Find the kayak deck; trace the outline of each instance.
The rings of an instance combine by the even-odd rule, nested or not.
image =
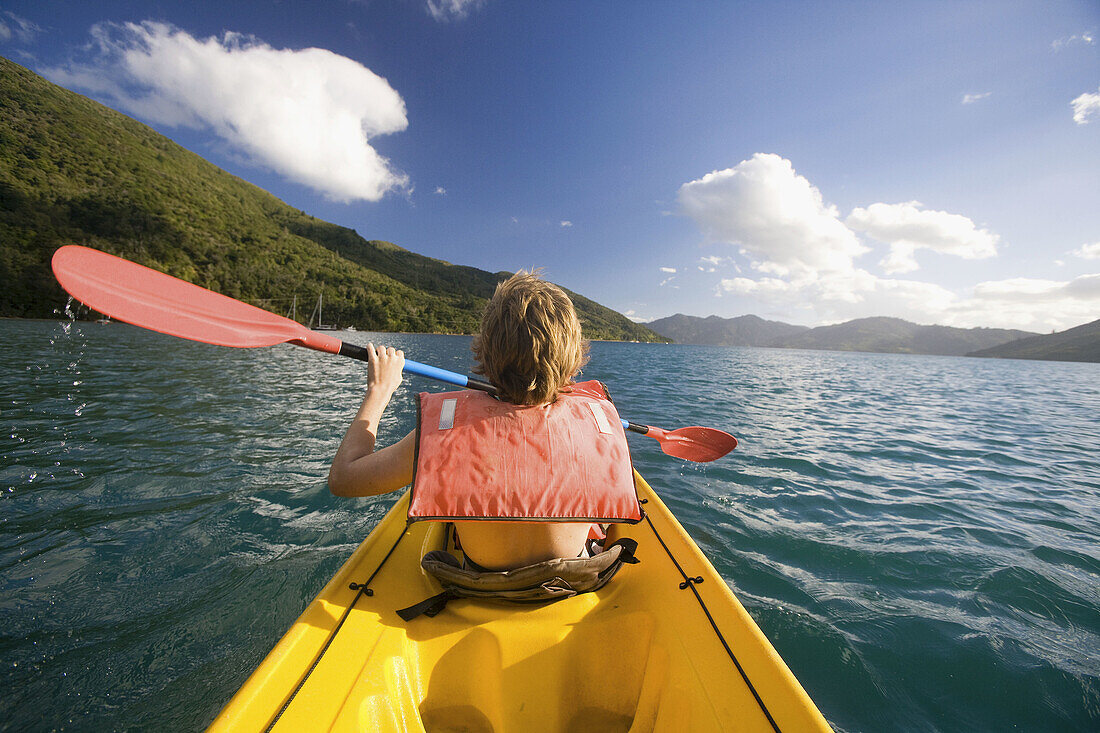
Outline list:
[[[626,535],[638,541],[639,565],[626,565],[604,589],[550,604],[528,605],[453,599],[437,617],[402,621],[395,612],[440,592],[440,586],[422,571],[418,562],[427,551],[441,548],[446,537],[441,524],[422,522],[406,527],[407,493],[360,546],[212,723],[210,730],[547,731],[619,731],[830,730],[826,721],[732,592],[645,481],[634,474],[649,518],[636,525],[611,525],[609,542]]]

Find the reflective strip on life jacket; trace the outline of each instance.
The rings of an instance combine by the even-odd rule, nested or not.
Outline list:
[[[549,405],[519,406],[497,400],[482,392],[473,390],[419,395],[417,454],[408,519],[467,519],[621,522],[638,522],[641,516],[625,432],[617,412],[598,382],[585,382]]]

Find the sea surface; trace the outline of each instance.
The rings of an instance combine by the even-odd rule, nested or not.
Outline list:
[[[843,731],[1100,731],[1100,365],[765,349],[595,343],[585,376],[606,381],[624,418],[666,428],[703,424],[735,433],[742,445],[721,461],[695,465],[665,456],[652,438],[630,436],[634,461],[726,579],[834,727]],[[119,324],[0,320],[0,730],[196,730],[206,726],[396,498],[338,499],[326,490],[326,469],[365,388],[364,364],[288,346],[241,351],[187,342]],[[412,359],[465,373],[470,365],[468,337],[344,333],[348,342],[378,341],[404,348]],[[443,387],[408,377],[382,424],[383,443],[414,427],[413,392]]]

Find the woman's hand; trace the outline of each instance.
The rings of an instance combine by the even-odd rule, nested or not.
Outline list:
[[[402,381],[403,377],[404,354],[402,350],[396,350],[392,347],[377,347],[372,343],[368,343],[368,391],[381,390],[388,396],[392,395]]]

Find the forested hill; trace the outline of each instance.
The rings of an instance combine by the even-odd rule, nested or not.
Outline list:
[[[971,353],[970,356],[985,357],[1087,362],[1100,362],[1100,319],[1067,330],[1046,335],[1039,335],[1021,339],[995,347]]]
[[[743,346],[769,346],[779,339],[809,331],[807,327],[766,320],[754,315],[747,315],[729,319],[713,316],[701,318],[678,313],[672,316],[649,322],[647,326],[658,333],[669,337],[678,343],[708,345]]]
[[[735,346],[766,346],[784,348],[947,355],[960,355],[1034,335],[1025,331],[985,328],[962,329],[953,327],[920,325],[895,318],[865,318],[813,329],[774,321],[767,321],[752,315],[728,319],[713,316],[702,318],[679,314],[648,323],[652,329],[681,343]]]
[[[477,328],[482,307],[498,281],[507,276],[427,258],[387,242],[368,241],[351,230],[316,219],[211,164],[131,118],[53,84],[9,60],[0,58],[0,299],[0,316],[50,317],[67,299],[52,277],[48,261],[59,245],[83,243],[284,314],[297,294],[301,321],[323,290],[325,322],[384,331],[469,333]],[[661,339],[655,333],[588,299],[573,294],[588,338],[649,341]]]
[[[818,349],[888,353],[906,353],[936,355],[964,355],[976,350],[1034,335],[1030,332],[1009,329],[981,328],[966,329],[935,325],[920,325],[896,318],[874,317],[854,320],[839,324],[819,327],[780,340],[773,345],[788,348]]]

